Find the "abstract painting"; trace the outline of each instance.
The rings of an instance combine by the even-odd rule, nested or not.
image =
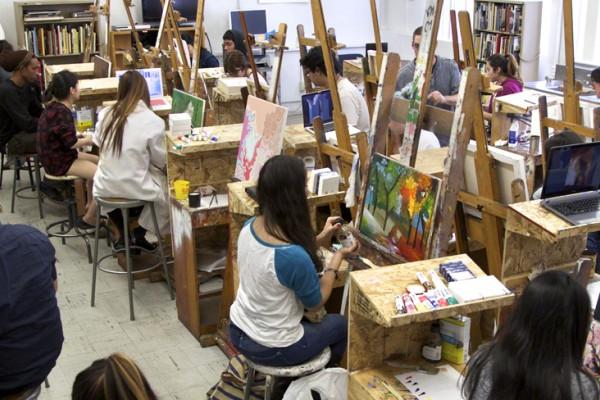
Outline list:
[[[284,129],[286,125],[288,109],[253,96],[248,96],[236,166],[234,177],[243,181],[257,181],[260,170],[267,160],[276,155],[281,153],[283,142]]]
[[[172,96],[172,109],[171,113],[186,113],[190,116],[193,128],[202,127],[204,122],[205,100],[174,88]]]
[[[422,260],[427,258],[440,186],[440,179],[421,173],[414,169],[403,165],[396,161],[375,153],[371,160],[359,227],[361,235],[371,243],[384,252],[406,261]]]

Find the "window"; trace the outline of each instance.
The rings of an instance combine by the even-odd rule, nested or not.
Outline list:
[[[600,48],[597,44],[600,40],[600,28],[598,21],[600,18],[600,2],[597,0],[573,0],[573,20],[574,42],[574,53],[576,62],[595,65],[600,65]]]

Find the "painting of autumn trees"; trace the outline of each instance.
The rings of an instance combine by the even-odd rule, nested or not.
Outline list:
[[[393,160],[376,153],[371,161],[360,225],[360,232],[380,247],[385,248],[388,252],[408,261],[422,260],[426,257],[431,235],[433,220],[440,187],[439,179],[423,174],[412,168],[404,166]]]

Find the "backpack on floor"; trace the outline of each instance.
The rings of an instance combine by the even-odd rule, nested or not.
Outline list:
[[[248,367],[246,362],[246,358],[243,355],[239,354],[231,358],[226,369],[221,375],[221,379],[215,385],[211,387],[207,393],[207,400],[243,400],[244,396],[244,391],[247,378]],[[253,400],[259,400],[264,398],[265,386],[265,375],[256,372],[250,398]]]

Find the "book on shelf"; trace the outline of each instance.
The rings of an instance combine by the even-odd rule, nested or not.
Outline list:
[[[474,45],[478,60],[484,60],[496,53],[507,54],[509,53],[515,55],[519,60],[520,46],[520,36],[508,36],[500,34],[481,32],[476,32],[474,39]]]
[[[47,56],[81,54],[85,48],[85,44],[91,28],[90,25],[65,25],[57,24],[48,26],[34,27],[25,30],[24,37],[25,48],[38,56]],[[96,32],[92,32],[92,52],[96,52],[96,47],[97,43]]]
[[[521,19],[523,12],[523,6],[519,4],[478,2],[476,5],[474,19],[474,26],[475,30],[484,30],[497,32],[501,32],[507,34],[516,35],[520,34],[521,28]]]

